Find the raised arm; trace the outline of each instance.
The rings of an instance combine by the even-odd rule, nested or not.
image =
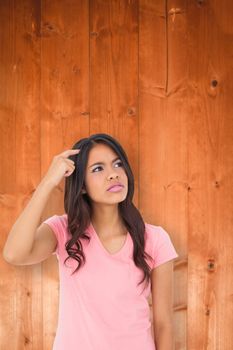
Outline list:
[[[47,201],[52,191],[59,183],[64,176],[70,176],[75,169],[74,162],[67,158],[71,155],[77,154],[80,150],[67,150],[58,155],[54,156],[52,163],[48,171],[36,189],[28,203],[12,227],[8,235],[3,251],[3,258],[10,263],[20,265],[38,262],[54,250],[56,243],[56,239],[48,225],[41,225],[39,229],[38,228],[41,216]],[[39,247],[35,246],[36,243]]]

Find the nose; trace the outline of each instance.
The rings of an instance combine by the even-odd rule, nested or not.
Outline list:
[[[114,175],[111,175],[107,178],[110,179],[115,178],[119,178],[119,175],[117,173],[114,177]]]

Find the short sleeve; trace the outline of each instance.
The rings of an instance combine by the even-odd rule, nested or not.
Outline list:
[[[152,267],[152,269],[168,261],[178,257],[178,255],[172,242],[168,233],[160,226],[158,226],[157,229],[157,238],[155,242],[154,251],[154,263]]]
[[[45,223],[50,226],[50,227],[53,231],[56,237],[57,241],[57,245],[53,253],[51,254],[55,255],[56,253],[57,257],[61,254],[61,248],[64,244],[64,231],[62,223],[62,217],[57,215],[54,215],[50,217],[42,222],[43,223]]]

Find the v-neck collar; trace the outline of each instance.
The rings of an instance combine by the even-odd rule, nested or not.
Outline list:
[[[90,226],[89,227],[93,236],[102,250],[105,254],[111,257],[116,257],[122,254],[125,250],[127,246],[130,236],[129,232],[127,231],[126,237],[122,247],[116,252],[115,253],[111,253],[105,248],[93,226],[92,222],[90,222]]]

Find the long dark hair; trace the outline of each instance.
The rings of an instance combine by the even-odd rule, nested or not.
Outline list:
[[[91,240],[85,231],[91,222],[92,212],[92,208],[91,201],[87,193],[82,193],[82,189],[85,189],[85,174],[89,152],[95,145],[100,143],[108,145],[114,150],[121,160],[128,179],[128,192],[125,200],[119,203],[119,212],[129,233],[130,233],[134,245],[133,256],[135,265],[144,272],[144,276],[139,284],[143,283],[145,278],[149,284],[151,270],[145,259],[147,258],[152,259],[150,255],[145,250],[145,225],[142,217],[139,211],[134,205],[132,201],[134,192],[134,177],[125,152],[119,142],[108,134],[98,133],[86,138],[81,139],[73,145],[72,149],[80,149],[79,154],[68,157],[75,162],[75,170],[71,175],[65,178],[64,203],[64,207],[68,220],[68,231],[71,233],[72,237],[65,245],[68,256],[65,260],[72,258],[78,262],[78,266],[73,273],[77,271],[86,261],[85,254],[83,253],[82,244],[79,238]]]

